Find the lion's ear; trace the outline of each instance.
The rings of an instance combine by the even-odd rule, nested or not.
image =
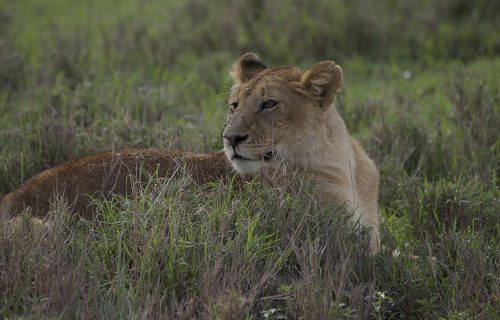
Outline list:
[[[313,96],[319,103],[321,107],[326,107],[330,106],[334,98],[342,83],[342,69],[332,61],[324,61],[315,65],[302,76],[301,83],[304,90]]]
[[[239,84],[244,83],[248,81],[252,78],[258,73],[266,69],[266,65],[262,62],[256,54],[252,53],[247,53],[242,55],[239,59],[234,65],[231,71],[231,75],[233,80],[235,84]]]

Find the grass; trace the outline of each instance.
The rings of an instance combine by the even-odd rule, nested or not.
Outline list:
[[[319,208],[307,179],[298,179],[298,185],[267,186],[258,177],[241,188],[218,181],[202,186],[194,185],[189,177],[173,181],[152,175],[147,184],[137,185],[131,197],[97,200],[99,219],[90,221],[70,215],[64,202],[55,201],[47,222],[34,223],[25,215],[18,225],[0,224],[0,318],[98,318],[331,319],[500,319],[500,208],[499,204],[500,68],[497,8],[494,2],[478,1],[472,9],[467,1],[427,2],[417,5],[410,1],[352,2],[282,1],[233,4],[226,1],[210,4],[203,2],[118,1],[69,3],[53,0],[42,4],[37,1],[0,2],[0,198],[37,172],[68,159],[111,148],[134,147],[155,147],[202,151],[221,150],[221,131],[227,109],[228,67],[245,50],[255,50],[271,65],[290,63],[306,68],[319,60],[333,59],[343,67],[346,79],[337,104],[353,136],[360,140],[381,171],[380,205],[384,251],[373,257],[366,256],[366,231],[351,227],[343,208]],[[404,254],[395,260],[390,253],[396,248]],[[407,254],[436,257],[411,260]],[[366,16],[365,12],[376,12],[378,19]]]

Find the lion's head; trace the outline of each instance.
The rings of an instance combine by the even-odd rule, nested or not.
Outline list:
[[[332,61],[326,61],[316,64],[307,73],[291,66],[268,68],[254,53],[247,53],[236,62],[231,73],[234,83],[230,96],[229,105],[230,109],[227,123],[223,135],[225,153],[237,171],[245,175],[259,171],[264,167],[275,166],[280,161],[302,164],[308,164],[312,158],[317,158],[322,145],[331,133],[331,124],[326,124],[334,97],[342,82],[342,69]]]

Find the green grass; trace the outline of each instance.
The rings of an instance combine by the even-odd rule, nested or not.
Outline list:
[[[20,225],[0,224],[0,318],[130,318],[297,319],[500,319],[500,208],[499,204],[500,132],[500,47],[497,35],[500,8],[494,2],[438,1],[359,2],[321,1],[232,2],[90,1],[50,1],[0,1],[0,196],[15,189],[37,172],[69,159],[107,149],[127,147],[154,147],[213,152],[222,148],[221,134],[227,111],[227,94],[230,87],[228,68],[245,50],[255,50],[270,66],[291,63],[305,69],[320,60],[333,59],[342,66],[346,78],[337,105],[350,130],[376,162],[381,172],[380,201],[384,250],[374,258],[366,255],[366,231],[352,228],[342,208],[319,208],[307,179],[298,179],[299,186],[268,186],[257,177],[242,188],[218,181],[200,187],[187,178],[171,181],[154,176],[144,185],[137,184],[131,197],[96,200],[100,215],[95,221],[72,216],[63,202],[55,202],[47,223],[33,224],[26,215]],[[403,255],[393,259],[391,251],[397,248]],[[409,253],[423,257],[417,261],[408,258]]]

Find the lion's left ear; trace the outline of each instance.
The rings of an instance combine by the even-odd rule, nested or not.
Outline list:
[[[301,77],[301,81],[302,87],[318,101],[321,107],[326,107],[330,106],[342,83],[342,69],[332,61],[324,61],[315,65]]]
[[[252,53],[247,53],[242,55],[238,61],[234,65],[230,73],[235,84],[239,85],[248,81],[252,78],[258,73],[266,69],[266,65],[262,62],[256,54]]]

